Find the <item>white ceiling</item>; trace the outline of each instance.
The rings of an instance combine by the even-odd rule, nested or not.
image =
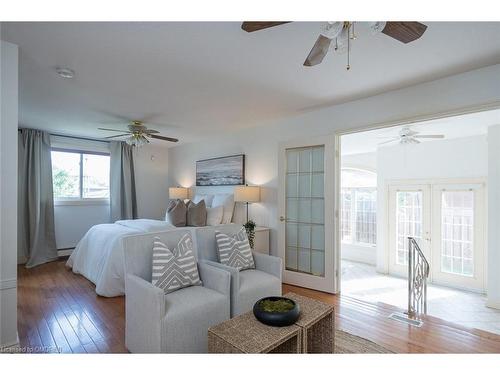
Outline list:
[[[192,23],[180,22],[158,23],[50,23],[2,23],[2,39],[20,45],[20,122],[24,126],[46,129],[53,132],[101,138],[109,134],[96,130],[100,125],[118,127],[126,119],[145,119],[155,124],[164,135],[178,137],[185,141],[194,140],[208,133],[260,125],[262,121],[288,116],[319,106],[343,102],[489,65],[500,63],[500,23],[427,23],[428,29],[421,39],[407,45],[381,34],[372,36],[366,24],[357,24],[358,39],[353,42],[350,72],[345,69],[345,55],[329,54],[321,65],[309,68],[301,66],[318,35],[322,23],[297,22],[249,34],[240,29],[240,23],[232,22]],[[61,78],[53,71],[56,66],[69,67],[77,72],[74,80],[66,80]]]
[[[408,127],[423,134],[441,134],[445,135],[445,139],[424,139],[419,141],[426,142],[440,142],[456,138],[460,138],[483,135],[487,134],[489,126],[500,124],[500,109],[480,112],[417,123],[409,125],[398,126],[361,132],[345,135],[341,137],[341,151],[343,155],[347,155],[365,153],[375,152],[378,147],[392,147],[390,146],[404,147],[395,142],[379,146],[380,143],[386,141],[386,137],[398,136],[400,130],[404,127]]]

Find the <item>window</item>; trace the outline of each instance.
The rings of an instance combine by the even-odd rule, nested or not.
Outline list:
[[[53,185],[53,194],[55,200],[68,200],[109,199],[110,159],[109,155],[103,154],[74,151],[58,150],[53,149],[51,153],[52,163]]]
[[[376,174],[372,172],[364,170],[351,168],[342,168],[341,211],[341,239],[343,243],[357,244],[375,246],[377,226],[376,219],[376,198],[377,194],[376,187]]]
[[[474,203],[474,191],[443,191],[441,195],[442,202],[441,203],[442,246],[441,261],[441,271],[471,277],[474,275],[473,254]]]

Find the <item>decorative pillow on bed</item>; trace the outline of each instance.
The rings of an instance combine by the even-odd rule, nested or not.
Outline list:
[[[166,214],[165,221],[177,227],[181,227],[186,226],[187,207],[183,200],[177,199],[170,201],[168,206]]]
[[[213,226],[221,224],[223,217],[223,206],[219,206],[217,207],[207,208],[207,223],[205,223],[209,226]]]
[[[197,227],[202,226],[206,226],[207,218],[207,211],[204,199],[198,203],[195,203],[189,200],[187,207],[187,226],[192,226]]]
[[[215,233],[219,259],[219,263],[236,268],[240,271],[242,270],[255,268],[255,264],[245,228],[242,228],[237,234],[230,236],[215,230]]]
[[[205,201],[206,207],[212,207],[212,202],[214,198],[214,195],[212,194],[203,194],[205,195],[200,194],[196,194],[192,200],[194,203],[198,203],[203,200]]]
[[[195,285],[202,285],[198,271],[197,262],[194,256],[192,240],[190,235],[187,232],[180,240],[176,247],[172,251],[161,241],[159,237],[155,237],[153,246],[152,263],[152,284],[164,290],[165,294],[170,293],[179,289]]]
[[[216,194],[213,199],[211,208],[212,207],[224,206],[224,211],[223,215],[222,224],[227,224],[231,223],[233,215],[234,207],[234,194]]]

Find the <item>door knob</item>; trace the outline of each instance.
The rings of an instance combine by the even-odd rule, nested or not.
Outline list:
[[[279,219],[281,222],[285,221],[285,217],[281,216],[280,217]]]

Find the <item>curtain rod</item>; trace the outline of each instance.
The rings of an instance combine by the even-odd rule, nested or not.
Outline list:
[[[107,143],[111,142],[110,141],[98,139],[90,138],[86,137],[72,136],[60,134],[54,133],[48,133],[52,136],[55,136],[68,138],[85,140],[92,141]]]
[[[49,133],[50,136],[54,136],[61,137],[76,139],[92,141],[107,143],[111,142],[110,141],[99,139],[90,138],[86,137],[74,136],[67,135],[55,133]],[[29,128],[18,128],[18,131],[20,131],[23,129],[31,129]],[[38,130],[40,129],[35,129]]]

